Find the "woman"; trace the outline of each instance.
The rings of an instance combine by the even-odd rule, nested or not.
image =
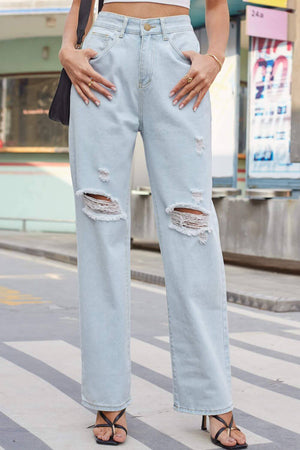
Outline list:
[[[220,244],[218,222],[211,196],[212,183],[211,166],[211,118],[209,88],[222,66],[229,33],[229,15],[226,0],[207,0],[206,19],[209,47],[207,54],[201,56],[199,42],[192,27],[189,14],[189,0],[141,1],[106,1],[95,22],[91,14],[82,49],[76,49],[76,27],[80,0],[74,0],[66,22],[59,58],[72,81],[69,135],[70,163],[76,210],[82,362],[82,405],[97,411],[94,433],[97,443],[116,445],[125,441],[127,433],[125,410],[130,401],[130,168],[137,131],[142,134],[154,205],[155,217],[165,271],[173,377],[174,410],[202,415],[202,429],[206,429],[206,414],[210,421],[210,435],[213,442],[224,448],[246,448],[245,436],[233,422],[224,264]]]

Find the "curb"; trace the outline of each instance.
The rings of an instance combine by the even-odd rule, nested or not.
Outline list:
[[[287,300],[276,297],[268,296],[253,296],[246,294],[235,292],[231,292],[227,291],[227,300],[228,302],[246,306],[262,310],[277,312],[281,313],[286,312],[300,312],[300,300]]]
[[[239,292],[231,292],[227,291],[227,300],[228,302],[268,311],[279,312],[300,312],[300,300],[285,300],[277,297],[269,296],[251,296],[251,295]],[[77,257],[42,249],[37,249],[10,243],[0,242],[0,248],[43,257],[68,264],[77,265]],[[160,286],[165,286],[165,280],[164,276],[156,275],[131,269],[131,279]]]

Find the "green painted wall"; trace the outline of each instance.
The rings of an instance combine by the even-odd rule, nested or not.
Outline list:
[[[192,24],[195,28],[204,26],[205,22],[205,0],[191,0],[190,16]],[[240,15],[244,13],[246,7],[246,3],[241,0],[228,0],[228,5],[231,16]]]
[[[35,38],[15,39],[7,41],[0,41],[0,59],[1,63],[0,68],[0,74],[47,72],[60,71],[61,65],[58,58],[58,54],[61,44],[61,37],[43,37],[39,38]],[[44,46],[49,46],[49,58],[46,60],[42,58],[42,50]]]
[[[40,153],[30,154],[4,153],[0,155],[0,191],[6,194],[1,196],[1,202],[0,229],[14,229],[18,230],[22,229],[22,222],[19,220],[5,220],[1,219],[5,217],[18,218],[25,218],[46,219],[50,222],[39,222],[28,221],[26,227],[28,231],[53,231],[74,232],[76,228],[75,224],[51,222],[51,219],[70,220],[75,220],[75,208],[73,192],[70,176],[70,170],[68,153],[56,154],[44,154]],[[29,164],[37,161],[39,165]],[[17,166],[16,163],[22,163]]]

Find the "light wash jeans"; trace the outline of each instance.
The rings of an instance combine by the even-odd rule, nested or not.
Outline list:
[[[131,404],[130,312],[130,172],[137,131],[142,135],[154,206],[155,217],[165,272],[173,382],[174,410],[197,414],[216,414],[232,410],[231,379],[224,265],[220,243],[218,222],[212,198],[211,147],[211,112],[209,91],[204,97],[197,111],[193,111],[194,99],[181,109],[173,105],[168,93],[190,69],[191,61],[182,54],[181,50],[201,50],[188,14],[145,19],[101,11],[85,39],[83,48],[92,48],[99,53],[89,61],[93,68],[118,87],[111,101],[96,93],[101,101],[99,108],[92,101],[86,106],[72,85],[69,136],[70,163],[76,210],[82,373],[82,405],[95,410],[119,410]],[[101,194],[106,200],[93,197],[87,194]],[[187,212],[187,208],[196,212]]]

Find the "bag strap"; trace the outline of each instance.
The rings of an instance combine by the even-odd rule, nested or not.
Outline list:
[[[88,21],[91,9],[92,0],[81,0],[78,18],[77,35],[77,41],[76,48],[81,47],[82,41]],[[103,0],[99,0],[98,7],[98,11],[99,13],[102,8],[103,4]]]

